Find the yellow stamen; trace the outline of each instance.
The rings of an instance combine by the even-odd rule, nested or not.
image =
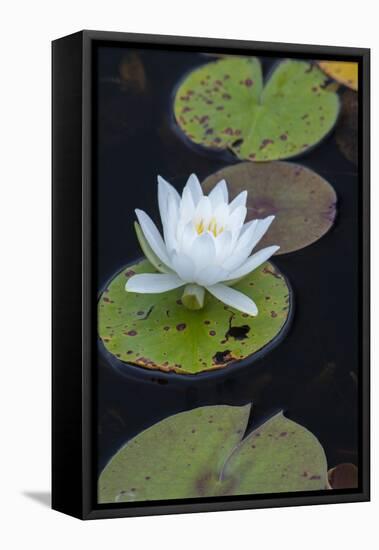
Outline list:
[[[224,228],[223,226],[219,227],[217,225],[217,220],[213,217],[210,221],[207,226],[205,224],[203,219],[201,219],[196,225],[195,223],[195,228],[197,232],[199,235],[201,234],[206,230],[210,232],[216,237],[223,232]]]
[[[204,229],[204,223],[202,219],[198,224],[195,225],[196,230],[199,235],[203,233]]]

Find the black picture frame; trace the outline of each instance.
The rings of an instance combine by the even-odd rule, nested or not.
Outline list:
[[[227,510],[366,501],[370,499],[370,440],[369,307],[370,267],[369,263],[370,215],[369,201],[370,157],[370,49],[354,48],[166,36],[93,31],[82,31],[52,42],[53,108],[53,170],[53,271],[52,442],[52,508],[82,519],[89,519]],[[96,337],[96,316],[94,278],[94,253],[96,229],[96,219],[94,211],[93,170],[94,147],[92,138],[93,120],[93,50],[100,43],[115,44],[125,43],[146,48],[155,48],[218,51],[246,54],[252,52],[265,55],[276,54],[308,58],[354,61],[359,62],[359,167],[361,191],[360,214],[360,283],[361,287],[360,338],[361,371],[359,405],[361,465],[359,489],[312,492],[307,494],[234,497],[134,503],[130,505],[96,505],[94,457],[96,453],[96,427],[93,422],[94,400]]]

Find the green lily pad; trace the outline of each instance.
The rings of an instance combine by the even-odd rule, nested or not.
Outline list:
[[[335,133],[336,142],[344,156],[351,162],[356,165],[358,164],[358,93],[348,90],[342,95],[342,102],[341,113]]]
[[[211,295],[207,294],[204,308],[196,311],[187,309],[181,302],[182,288],[160,294],[138,294],[125,291],[125,284],[128,278],[135,273],[151,273],[155,270],[148,261],[143,260],[117,274],[100,298],[98,306],[98,325],[99,334],[106,349],[121,361],[151,369],[157,369],[167,372],[172,371],[184,374],[194,374],[223,367],[252,355],[274,341],[282,331],[287,321],[291,304],[290,291],[283,276],[274,265],[268,262],[234,285],[234,288],[252,297],[257,304],[259,312],[256,318],[250,317],[226,306]]]
[[[193,142],[209,147],[221,149],[231,149],[240,159],[263,161],[289,158],[304,152],[319,142],[334,127],[339,111],[339,99],[337,94],[323,88],[327,77],[317,66],[304,61],[292,60],[285,60],[278,64],[264,86],[261,65],[257,58],[241,57],[227,57],[204,65],[190,73],[179,86],[174,100],[174,113],[178,124],[183,131]]]
[[[257,249],[276,244],[281,247],[276,254],[282,254],[298,250],[315,242],[327,232],[335,221],[337,197],[333,187],[323,178],[308,168],[293,163],[281,162],[258,163],[244,162],[222,169],[206,178],[202,184],[205,192],[209,192],[217,182],[225,178],[232,199],[242,190],[248,190],[247,206],[248,210],[247,219],[260,219],[270,215],[277,216],[268,232],[259,243]]]
[[[239,407],[218,405],[197,408],[168,417],[139,434],[119,450],[108,463],[99,477],[98,490],[99,503],[115,503],[169,499],[260,494],[320,490],[327,489],[327,465],[324,450],[316,437],[305,428],[287,418],[280,412],[249,434],[244,436],[250,412],[250,405]]]

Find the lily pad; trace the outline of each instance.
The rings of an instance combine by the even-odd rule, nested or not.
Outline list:
[[[228,307],[207,293],[204,308],[196,311],[187,309],[181,302],[182,288],[159,294],[138,294],[125,291],[125,284],[128,278],[135,273],[150,273],[155,271],[149,261],[143,260],[116,275],[100,298],[98,306],[99,334],[106,349],[121,361],[151,369],[157,369],[167,372],[172,371],[184,374],[194,374],[224,367],[248,357],[277,340],[287,322],[291,305],[290,291],[283,276],[274,265],[268,262],[234,285],[236,289],[252,297],[258,306],[259,314],[253,318]]]
[[[174,112],[178,124],[185,134],[195,143],[218,149],[230,149],[241,159],[263,161],[289,158],[304,152],[317,143],[332,129],[336,121],[339,109],[339,97],[333,92],[323,89],[326,79],[325,74],[314,65],[304,61],[286,60],[278,64],[264,85],[260,61],[256,58],[242,57],[227,57],[204,65],[190,73],[179,86],[174,100]]]
[[[197,408],[168,417],[139,434],[116,453],[106,466],[100,476],[98,486],[98,499],[100,503],[115,503],[169,499],[260,494],[320,490],[327,489],[327,465],[324,450],[314,435],[305,428],[287,418],[280,412],[249,434],[244,436],[250,412],[250,405],[239,407],[217,405]]]
[[[321,69],[330,77],[342,84],[354,90],[358,90],[358,63],[354,62],[320,61],[319,60],[318,64]]]
[[[336,214],[336,203],[337,199],[335,191],[327,181],[311,170],[303,166],[285,162],[255,163],[245,162],[224,168],[205,179],[203,186],[205,192],[209,191],[221,178],[227,181],[230,194],[233,199],[242,190],[248,190],[247,206],[248,210],[247,219],[260,219],[270,215],[277,216],[268,232],[259,243],[259,247],[264,247],[275,244],[281,246],[276,254],[282,254],[298,250],[315,242],[327,232],[333,224]]]
[[[344,155],[349,161],[356,165],[358,162],[358,97],[357,93],[349,90],[346,90],[342,97],[342,102],[341,115],[336,128],[335,137],[337,144]]]
[[[331,489],[349,489],[358,488],[358,468],[354,464],[348,463],[343,463],[336,466],[328,471],[328,481]]]

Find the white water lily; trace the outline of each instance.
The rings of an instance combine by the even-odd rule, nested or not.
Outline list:
[[[188,308],[197,309],[203,307],[205,290],[227,305],[253,316],[258,314],[257,306],[251,298],[229,286],[253,271],[266,261],[278,250],[280,246],[270,246],[252,254],[254,248],[266,232],[274,219],[274,215],[245,223],[247,191],[243,191],[229,203],[227,185],[225,180],[220,181],[207,196],[203,194],[198,178],[193,174],[189,178],[180,196],[174,187],[158,175],[158,201],[163,230],[163,239],[155,223],[144,211],[137,209],[136,214],[140,224],[135,223],[137,235],[143,251],[147,258],[160,273],[136,274],[128,280],[125,287],[127,291],[138,293],[161,293],[185,286],[182,301]]]

